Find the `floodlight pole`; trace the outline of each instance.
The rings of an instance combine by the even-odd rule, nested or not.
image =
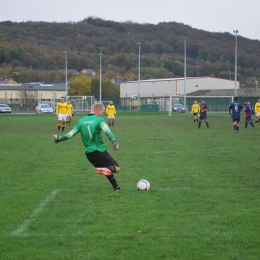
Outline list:
[[[140,112],[140,48],[141,42],[137,42],[137,43],[139,47],[139,57],[138,62],[139,60],[138,65],[138,108]]]
[[[188,37],[183,37],[184,41],[184,107],[186,110],[186,38]]]
[[[66,94],[66,98],[65,99],[67,103],[67,91],[68,87],[67,80],[67,51],[64,51],[65,57],[65,70],[66,80],[65,87],[66,91],[65,89]]]
[[[233,32],[235,33],[235,86],[234,95],[236,98],[237,94],[237,36],[238,30],[234,30]]]
[[[102,101],[102,52],[101,54],[102,50],[102,47],[99,47],[100,51],[100,94],[99,99],[101,103]]]

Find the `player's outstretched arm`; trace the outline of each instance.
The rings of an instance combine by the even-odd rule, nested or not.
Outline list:
[[[52,137],[54,138],[54,142],[56,143],[70,139],[65,136],[61,136],[55,135]]]
[[[103,121],[100,124],[100,126],[103,131],[107,136],[112,143],[113,148],[114,150],[118,150],[119,148],[119,144],[116,140],[115,137],[110,129],[107,124]]]
[[[78,123],[77,123],[70,132],[69,132],[63,136],[54,135],[53,138],[54,138],[54,142],[56,143],[70,139],[77,134],[80,130],[79,126],[78,128]]]
[[[115,141],[115,138],[112,132],[108,126],[105,121],[101,121],[103,122],[100,122],[100,127],[102,130],[104,132],[111,142]]]

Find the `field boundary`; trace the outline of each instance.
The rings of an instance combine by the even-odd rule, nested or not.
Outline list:
[[[33,212],[29,217],[29,218],[24,221],[19,227],[18,229],[11,233],[13,234],[10,234],[16,236],[23,235],[32,220],[36,218],[39,213],[41,212],[48,202],[52,200],[58,192],[58,190],[54,190],[48,197],[46,197],[44,201],[39,204],[39,205]]]

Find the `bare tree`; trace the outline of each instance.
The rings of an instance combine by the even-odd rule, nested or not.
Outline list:
[[[31,106],[32,102],[36,102],[34,101],[38,99],[38,92],[31,89],[29,85],[21,85],[16,93],[18,98],[20,99],[21,104],[25,104]]]

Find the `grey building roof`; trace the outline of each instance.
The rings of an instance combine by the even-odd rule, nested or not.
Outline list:
[[[20,84],[0,84],[0,89],[9,90],[18,90],[22,89],[39,90],[66,90],[66,84],[64,83],[44,84],[46,83],[24,83]],[[71,89],[69,88],[71,87],[67,86],[67,90]]]
[[[0,84],[6,84],[8,81],[8,79],[0,79]]]
[[[125,79],[123,78],[113,78],[113,81],[117,84],[119,85],[120,83],[125,81]]]
[[[74,74],[79,74],[79,71],[78,71],[74,69],[67,69],[67,72],[70,72]],[[59,72],[66,73],[66,70],[64,69],[60,69]]]
[[[17,90],[21,89],[21,85],[23,84],[0,84],[0,90]]]
[[[137,79],[133,78],[127,78],[126,81],[127,82],[133,81]],[[142,78],[139,80],[144,80]]]
[[[120,83],[125,82],[135,81],[137,79],[131,78],[126,78],[118,77],[120,78],[115,77],[114,79],[113,77],[113,82],[114,82],[119,85]]]

